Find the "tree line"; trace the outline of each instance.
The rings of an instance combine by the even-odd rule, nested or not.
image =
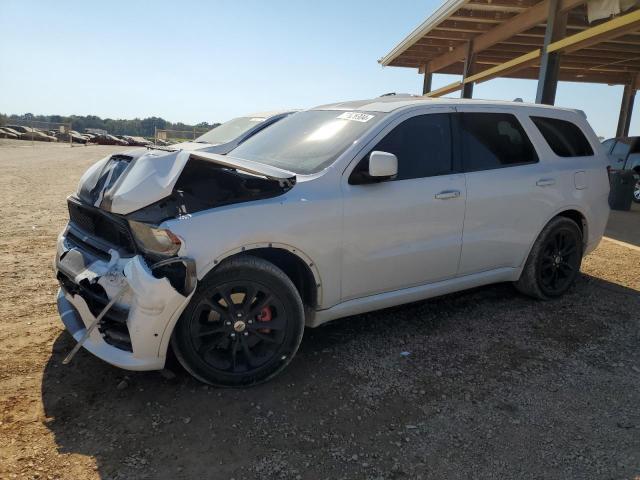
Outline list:
[[[29,121],[38,122],[65,123],[71,122],[73,131],[84,132],[86,128],[96,128],[105,130],[111,134],[150,137],[154,136],[155,128],[172,130],[191,131],[195,128],[199,131],[208,130],[217,127],[219,123],[210,124],[206,122],[202,122],[195,125],[186,124],[181,122],[173,123],[159,117],[150,117],[142,119],[137,118],[131,119],[114,119],[108,118],[104,119],[93,115],[82,116],[76,115],[67,116],[55,115],[36,115],[29,113],[22,115],[11,114],[9,115],[0,113],[0,126],[15,123],[28,125]]]

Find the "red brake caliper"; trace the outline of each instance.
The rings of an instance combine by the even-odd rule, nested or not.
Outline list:
[[[272,320],[272,311],[270,306],[267,306],[263,307],[259,315],[257,315],[256,320],[260,322],[268,322]],[[265,328],[262,328],[257,330],[261,333],[270,333],[271,329]]]

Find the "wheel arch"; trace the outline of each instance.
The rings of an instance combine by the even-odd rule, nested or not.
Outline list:
[[[249,255],[261,258],[272,263],[283,271],[296,286],[305,306],[314,309],[322,303],[322,285],[320,275],[315,262],[305,253],[299,249],[288,244],[272,242],[248,244],[229,250],[215,258],[204,271],[201,278],[212,272],[228,259],[243,255]]]
[[[562,217],[568,218],[576,222],[582,233],[583,244],[583,248],[587,248],[588,240],[589,227],[586,215],[576,206],[567,206],[557,210],[543,223],[539,227],[535,236],[531,241],[526,253],[521,263],[520,267],[523,268],[529,256],[534,245],[540,234],[548,224],[550,222],[555,218]]]
[[[322,302],[322,284],[316,264],[302,251],[285,243],[268,242],[266,243],[257,243],[244,245],[227,251],[214,259],[198,275],[199,281],[219,267],[225,260],[242,255],[253,255],[271,262],[283,271],[291,280],[298,290],[303,301],[303,305],[313,311]],[[179,314],[175,315],[165,327],[158,350],[158,355],[162,357],[166,355],[170,347],[170,339],[176,324],[182,315],[182,310]]]
[[[545,225],[549,223],[553,218],[559,217],[563,217],[568,218],[572,220],[577,224],[580,229],[582,234],[582,238],[584,247],[586,247],[588,238],[588,226],[586,217],[583,213],[575,209],[571,208],[560,212],[553,216]]]

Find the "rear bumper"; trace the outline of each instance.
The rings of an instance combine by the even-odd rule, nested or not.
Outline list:
[[[116,251],[111,251],[108,258],[97,256],[95,251],[85,248],[71,237],[67,238],[66,231],[59,237],[55,265],[60,287],[57,297],[57,305],[62,322],[75,340],[79,341],[107,303],[125,286],[125,292],[93,330],[82,346],[99,358],[115,366],[130,370],[155,370],[164,368],[167,348],[173,327],[193,294],[180,293],[167,278],[153,273],[142,257],[138,255],[121,259]]]

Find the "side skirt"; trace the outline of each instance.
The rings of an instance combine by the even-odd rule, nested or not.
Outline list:
[[[477,273],[429,284],[412,287],[350,300],[336,305],[327,309],[317,311],[308,317],[306,323],[307,327],[316,327],[331,320],[422,300],[493,283],[508,281],[516,281],[519,277],[521,269],[517,268],[506,267],[489,271]]]

